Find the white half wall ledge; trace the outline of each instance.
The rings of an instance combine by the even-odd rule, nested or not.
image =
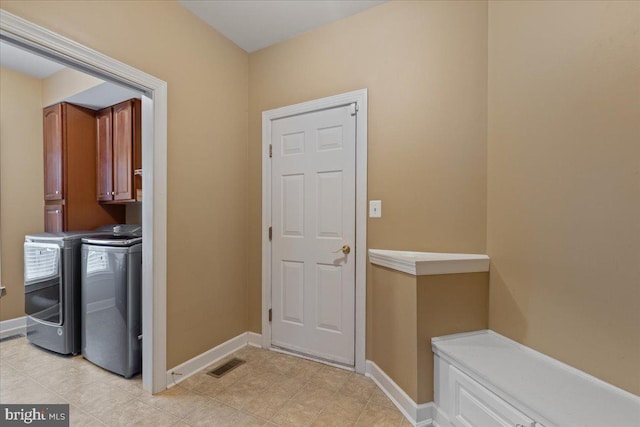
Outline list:
[[[433,275],[484,272],[489,272],[490,259],[488,255],[482,254],[447,253],[427,252],[419,252],[375,249],[369,249],[369,259],[372,264],[378,265],[417,276],[424,275]]]

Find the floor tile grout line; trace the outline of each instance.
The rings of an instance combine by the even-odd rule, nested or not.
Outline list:
[[[77,409],[82,411],[85,415],[87,415],[91,417],[106,427],[109,427],[109,425],[94,415],[87,411],[81,408],[77,405],[74,405]],[[71,414],[70,417],[71,419]]]
[[[271,418],[266,421],[270,422],[274,422],[272,420],[276,418],[285,406],[292,400],[301,393],[304,388],[318,375],[322,368],[320,368],[315,374],[311,375],[307,381],[303,383],[299,390],[291,396],[288,400],[283,403],[277,411],[273,414]],[[323,411],[326,408],[322,408],[311,422],[315,421]],[[331,396],[332,399],[337,394],[338,390],[336,390]]]
[[[367,408],[372,399],[373,399],[374,393],[372,393],[358,416],[358,417],[354,423],[354,427],[358,422]]]
[[[67,401],[68,399],[60,394],[56,389],[54,389],[50,386],[39,381],[38,377],[30,374],[25,369],[19,369],[14,366],[12,366],[16,370],[22,372],[22,376],[23,375],[32,380],[42,387],[46,390],[51,392],[62,398]],[[102,379],[96,378],[96,379],[88,382],[83,385],[86,385],[92,384],[101,380]],[[56,369],[61,370],[69,367],[61,366]],[[70,358],[67,358],[68,363],[73,363]],[[84,358],[81,360],[91,363]],[[77,356],[72,356],[72,358],[75,357]],[[68,402],[70,404],[72,402]],[[12,365],[9,363],[10,366]]]
[[[152,408],[152,409],[160,411],[168,414],[176,418],[180,421],[187,416],[183,417],[182,417],[167,410],[146,402],[139,397],[135,397],[134,400],[136,400],[141,403]]]
[[[23,375],[30,379],[45,390],[53,394],[61,399],[67,404],[71,405],[73,403],[69,401],[69,399],[65,397],[60,394],[56,390],[51,388],[47,385],[43,384],[35,377],[30,376],[30,375],[25,372]],[[79,405],[75,405],[73,406],[77,406]]]
[[[283,403],[280,407],[271,417],[271,418],[267,420],[270,422],[278,416],[281,411],[294,397],[298,395],[301,391],[310,381],[310,379],[305,382],[302,385],[298,391],[294,393],[291,397]]]

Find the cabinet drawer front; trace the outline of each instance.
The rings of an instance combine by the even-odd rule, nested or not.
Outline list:
[[[64,206],[60,204],[55,204],[51,205],[45,205],[44,209],[45,225],[45,232],[53,233],[65,231],[64,218]]]
[[[534,421],[468,376],[453,366],[449,366],[449,378],[452,408],[451,419],[454,425],[460,427],[534,427]]]

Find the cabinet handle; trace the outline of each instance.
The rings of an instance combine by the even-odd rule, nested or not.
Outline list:
[[[111,194],[112,196],[115,195],[115,192],[112,191]]]
[[[55,194],[59,194],[60,193],[58,189],[57,191],[56,189]]]

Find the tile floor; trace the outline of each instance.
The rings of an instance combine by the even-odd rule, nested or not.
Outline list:
[[[246,363],[218,379],[205,374],[212,368],[201,371],[162,393],[152,396],[143,391],[140,377],[126,380],[97,367],[79,356],[67,357],[56,355],[29,344],[24,337],[0,341],[0,403],[69,403],[71,426],[264,426],[268,427],[337,426],[385,426],[402,427],[411,425],[370,379],[358,374],[275,352],[246,346],[231,356],[246,359]]]

